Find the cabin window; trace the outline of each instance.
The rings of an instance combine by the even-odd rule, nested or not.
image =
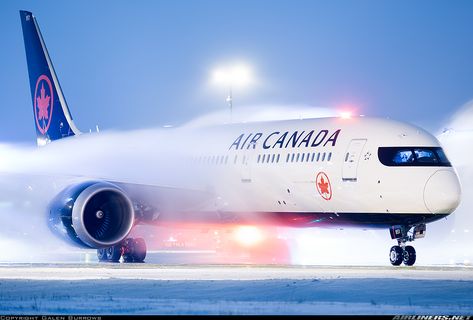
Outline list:
[[[331,151],[328,155],[327,161],[331,161],[332,154]]]
[[[380,147],[378,150],[378,157],[381,163],[387,166],[451,166],[451,165],[441,147]]]
[[[317,155],[317,160],[316,161],[318,162],[320,158],[320,151]]]
[[[324,152],[322,156],[322,160],[320,161],[324,161],[325,159],[326,153]]]

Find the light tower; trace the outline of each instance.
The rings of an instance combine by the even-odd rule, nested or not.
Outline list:
[[[242,88],[248,85],[252,82],[252,74],[251,70],[248,66],[241,64],[236,64],[232,66],[222,67],[218,68],[214,71],[212,79],[214,83],[218,85],[227,87],[228,93],[226,100],[230,111],[231,122],[233,119],[233,92],[235,88]]]

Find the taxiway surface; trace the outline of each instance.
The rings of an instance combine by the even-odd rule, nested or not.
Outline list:
[[[334,266],[223,265],[177,265],[137,264],[61,263],[57,264],[0,264],[0,314],[7,314],[315,314],[473,314],[473,267],[433,266],[404,267]]]

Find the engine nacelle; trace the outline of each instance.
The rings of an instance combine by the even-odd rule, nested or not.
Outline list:
[[[58,194],[51,202],[49,208],[49,225],[53,232],[60,236],[67,238],[77,245],[93,248],[103,248],[112,246],[117,244],[124,240],[131,230],[135,219],[134,209],[131,201],[127,195],[117,186],[110,183],[104,182],[90,181],[68,187]]]

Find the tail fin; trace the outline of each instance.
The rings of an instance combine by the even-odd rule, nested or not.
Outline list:
[[[20,11],[20,16],[22,25],[29,75],[34,117],[37,136],[37,144],[41,146],[55,140],[80,134],[80,132],[75,125],[72,118],[51,61],[37,22],[32,13],[27,11]]]

